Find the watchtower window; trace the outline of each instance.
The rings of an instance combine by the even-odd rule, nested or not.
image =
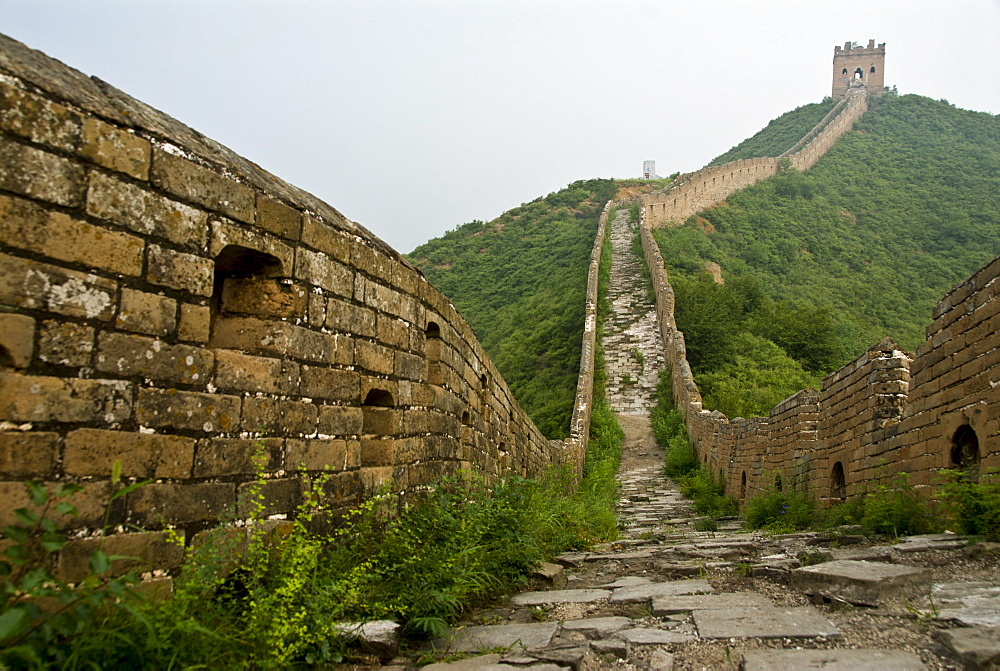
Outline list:
[[[977,434],[971,426],[964,424],[955,431],[952,439],[951,460],[952,466],[963,471],[962,480],[978,481],[980,454]]]
[[[847,67],[842,70],[842,75],[847,75],[848,73]]]
[[[280,277],[283,272],[281,261],[275,256],[252,249],[235,245],[227,245],[218,255],[215,260],[212,305],[213,311],[219,312],[223,288],[227,279],[242,279],[258,277]]]
[[[747,475],[746,471],[743,471],[741,477],[740,500],[744,500],[746,498],[747,482]]]
[[[875,73],[876,71],[876,70],[875,66],[871,66],[870,71],[870,73]]]
[[[441,329],[438,323],[432,321],[427,324],[425,331],[425,350],[428,366],[428,383],[436,385],[444,385],[444,374],[441,363],[442,349]]]
[[[859,66],[855,71],[854,75],[854,79],[859,80],[863,79],[863,72],[862,70]]]
[[[843,463],[838,461],[834,465],[831,472],[830,499],[846,500],[846,478]]]
[[[425,330],[425,337],[428,339],[441,339],[441,330],[439,325],[435,322],[431,321],[430,323],[429,321]]]

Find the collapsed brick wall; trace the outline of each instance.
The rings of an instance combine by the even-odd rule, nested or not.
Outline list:
[[[725,480],[727,492],[742,500],[773,487],[779,475],[783,485],[807,490],[828,503],[873,491],[879,482],[906,472],[910,483],[929,494],[942,469],[970,467],[982,475],[1000,465],[1000,256],[950,292],[937,304],[923,344],[914,355],[902,351],[888,338],[847,365],[825,377],[819,391],[807,388],[774,407],[767,417],[729,419],[719,411],[706,411],[686,357],[684,337],[674,321],[674,298],[662,257],[648,226],[640,226],[642,245],[656,291],[658,319],[666,347],[674,401],[684,418],[688,433],[703,464]],[[962,456],[961,450],[974,444],[974,454]]]
[[[763,157],[738,160],[718,166],[711,166],[680,176],[665,190],[641,195],[646,225],[657,227],[681,223],[699,211],[723,200],[733,193],[778,173],[783,161],[787,160],[794,169],[802,171],[812,167],[867,110],[867,90],[863,88],[852,88],[843,102],[834,108],[835,116],[829,114],[792,149],[779,157]]]
[[[454,306],[399,254],[336,210],[178,122],[117,90],[0,35],[0,525],[11,523],[14,509],[27,504],[23,480],[80,481],[79,517],[58,520],[66,529],[101,527],[113,461],[121,460],[124,477],[155,480],[113,504],[110,525],[137,525],[153,531],[118,536],[107,552],[150,559],[153,568],[167,568],[180,560],[159,529],[173,527],[188,537],[228,516],[248,513],[240,498],[257,478],[254,454],[262,451],[266,514],[281,516],[296,510],[305,476],[328,473],[327,494],[347,506],[383,484],[408,493],[462,468],[492,479],[511,473],[531,476],[550,464],[567,463],[580,473],[589,429],[590,388],[583,378],[570,441],[548,441],[528,418]],[[63,575],[78,575],[89,540],[77,540],[63,554]],[[589,311],[584,373],[592,385],[593,321]],[[594,264],[588,300],[597,306]]]

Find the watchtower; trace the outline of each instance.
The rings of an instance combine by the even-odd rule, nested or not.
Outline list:
[[[865,86],[870,96],[882,97],[884,86],[884,74],[885,42],[875,46],[874,40],[869,40],[867,47],[852,46],[851,42],[845,43],[844,47],[836,46],[834,51],[832,97],[836,99],[843,99],[851,86]]]

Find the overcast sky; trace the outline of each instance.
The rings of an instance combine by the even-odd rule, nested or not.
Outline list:
[[[886,82],[904,92],[945,99],[962,108],[1000,114],[1000,0],[614,0],[61,0],[0,0],[0,31],[114,85],[226,145],[284,179],[314,193],[403,252],[470,220],[486,219],[580,179],[640,176],[643,159],[655,159],[659,175],[695,170],[786,111],[830,94],[833,46],[847,41],[887,43]]]

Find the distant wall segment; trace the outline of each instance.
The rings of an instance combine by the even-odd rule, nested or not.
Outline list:
[[[328,491],[345,506],[384,484],[399,492],[411,492],[461,468],[491,480],[510,473],[533,476],[550,464],[567,463],[580,473],[589,425],[590,387],[582,381],[570,442],[548,441],[530,421],[454,306],[397,252],[335,209],[180,123],[115,89],[0,35],[0,517],[0,524],[10,523],[13,509],[26,504],[23,480],[83,482],[79,518],[60,520],[67,527],[92,527],[100,523],[114,459],[121,460],[125,477],[155,480],[114,505],[111,524],[135,524],[154,531],[168,524],[189,535],[239,511],[239,498],[256,478],[255,453],[262,460],[267,514],[291,514],[299,501],[303,476],[329,473]],[[588,307],[584,365],[592,385],[594,320]],[[596,310],[596,272],[592,263],[588,300]]]

